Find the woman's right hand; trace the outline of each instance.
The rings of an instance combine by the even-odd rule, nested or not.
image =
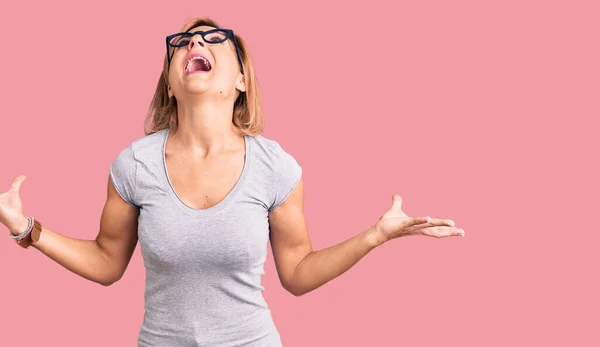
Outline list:
[[[4,224],[13,234],[18,235],[24,232],[28,224],[28,219],[22,214],[22,203],[19,194],[19,190],[21,185],[26,178],[26,175],[20,175],[15,177],[12,183],[11,189],[4,193],[0,194],[0,223]]]

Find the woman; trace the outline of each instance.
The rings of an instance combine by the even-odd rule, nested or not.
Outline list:
[[[274,141],[260,135],[263,123],[258,88],[251,60],[243,40],[209,19],[196,19],[185,25],[181,33],[168,36],[164,66],[149,113],[152,123],[149,131],[120,152],[110,167],[107,198],[102,214],[100,232],[95,240],[78,240],[64,236],[45,227],[33,218],[23,216],[19,189],[26,176],[16,176],[10,190],[0,196],[0,221],[8,227],[12,237],[23,247],[32,246],[71,271],[89,280],[108,286],[121,279],[139,239],[146,270],[145,313],[138,340],[139,346],[281,346],[281,339],[262,294],[261,280],[267,244],[270,239],[279,278],[284,288],[294,295],[299,296],[316,289],[349,269],[371,250],[389,240],[403,236],[420,234],[437,237],[464,235],[464,231],[454,227],[453,221],[427,217],[411,218],[402,212],[400,196],[394,194],[391,208],[370,228],[338,245],[318,251],[312,249],[303,214],[303,184],[301,166]]]

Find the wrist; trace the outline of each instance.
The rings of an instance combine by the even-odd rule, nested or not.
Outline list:
[[[15,235],[19,235],[23,233],[27,230],[29,223],[29,221],[27,217],[23,216],[21,220],[16,224],[14,228],[10,229],[10,232]]]
[[[380,234],[377,229],[377,225],[376,224],[367,229],[365,236],[366,241],[370,248],[371,249],[373,249],[381,245],[385,242],[382,238]]]

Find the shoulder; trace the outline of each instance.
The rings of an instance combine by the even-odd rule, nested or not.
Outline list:
[[[130,146],[135,156],[143,158],[147,152],[154,153],[158,149],[162,149],[164,142],[165,137],[169,129],[164,129],[159,131],[146,135],[142,137],[138,138],[131,142]]]
[[[255,170],[259,171],[260,174],[271,179],[277,179],[279,176],[292,174],[295,176],[301,175],[301,165],[294,155],[287,150],[277,141],[266,137],[262,135],[253,136],[254,145],[252,148],[252,160],[255,165]]]
[[[255,141],[256,147],[263,151],[267,154],[271,155],[275,152],[281,148],[281,147],[278,142],[272,139],[266,137],[262,135],[257,135],[252,137]]]
[[[120,149],[116,159],[120,160],[142,161],[146,158],[156,154],[158,150],[162,149],[163,142],[167,129],[139,137],[129,142],[125,147]]]
[[[145,173],[149,169],[157,167],[156,163],[159,163],[162,141],[165,130],[143,136],[132,141],[125,147],[121,149],[112,162],[109,169],[111,179],[116,190],[126,202],[135,207],[140,207],[139,199],[140,195],[138,187],[138,181],[149,177]],[[150,172],[151,177],[153,172]]]
[[[258,162],[264,172],[272,177],[287,175],[299,176],[302,170],[299,161],[290,151],[284,148],[280,143],[275,140],[267,138],[262,135],[254,136],[255,145],[252,149],[252,158],[254,162]]]
[[[137,138],[130,142],[125,146],[119,149],[113,158],[111,165],[111,171],[115,176],[126,175],[135,178],[139,162],[143,168],[153,167],[159,163],[165,130],[162,130],[157,132]]]
[[[255,169],[259,174],[266,186],[269,194],[267,206],[270,211],[280,205],[289,195],[300,180],[302,175],[302,168],[294,156],[284,149],[277,141],[259,135],[253,137],[255,144],[252,155],[253,162],[257,164]]]
[[[295,159],[292,154],[287,152],[276,140],[266,137],[262,135],[252,136],[255,146],[253,146],[253,155],[255,159],[270,167],[274,167],[283,161]]]

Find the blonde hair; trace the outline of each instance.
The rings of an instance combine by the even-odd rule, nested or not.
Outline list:
[[[254,136],[262,132],[264,125],[262,107],[257,79],[255,75],[251,58],[249,54],[247,46],[241,36],[235,35],[243,67],[243,72],[246,89],[246,91],[240,93],[234,103],[233,115],[232,122],[242,133]],[[177,102],[175,97],[169,98],[168,93],[168,57],[166,53],[163,64],[163,70],[160,76],[156,90],[148,111],[145,123],[151,123],[149,128],[144,127],[145,134],[148,135],[167,128],[177,129],[178,124],[177,113]],[[220,28],[217,23],[209,18],[194,18],[184,25],[182,31],[186,32],[194,28],[201,26],[208,26],[216,28]]]

